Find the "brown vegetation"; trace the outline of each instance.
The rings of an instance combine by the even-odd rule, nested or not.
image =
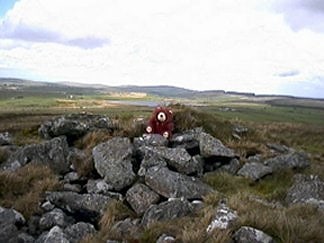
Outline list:
[[[45,166],[29,164],[15,172],[0,172],[0,205],[6,207],[12,207],[19,211],[27,218],[34,214],[40,210],[39,206],[39,202],[41,202],[45,191],[54,190],[60,187],[57,176],[53,173],[51,169]]]

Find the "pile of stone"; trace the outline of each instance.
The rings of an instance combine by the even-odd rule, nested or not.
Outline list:
[[[39,144],[33,144],[17,148],[11,152],[7,160],[0,165],[2,171],[14,171],[29,163],[44,164],[49,166],[53,171],[59,175],[64,186],[62,191],[50,191],[46,193],[45,201],[41,202],[42,214],[32,216],[27,222],[19,212],[12,209],[0,207],[0,242],[78,242],[87,235],[95,233],[98,228],[98,223],[108,204],[114,200],[121,201],[134,212],[136,218],[127,218],[117,223],[111,228],[121,235],[134,234],[144,228],[158,221],[164,221],[193,214],[203,205],[203,197],[215,191],[210,187],[201,180],[204,174],[217,171],[230,173],[234,175],[247,177],[253,180],[258,180],[283,168],[304,168],[311,164],[306,153],[288,150],[268,160],[256,159],[249,161],[243,165],[233,149],[227,147],[218,139],[198,128],[179,134],[175,134],[170,141],[157,134],[134,138],[132,142],[129,137],[115,137],[95,146],[92,151],[92,158],[94,165],[94,172],[91,177],[80,177],[71,165],[72,154],[84,152],[72,147],[69,142],[81,137],[90,131],[97,129],[113,130],[114,126],[108,117],[84,115],[80,117],[69,115],[42,124],[39,130],[40,135],[47,140]],[[287,203],[310,203],[323,205],[323,182],[315,178],[306,180],[299,180],[287,194]],[[215,217],[206,230],[208,234],[216,228],[226,229],[239,216],[225,205],[220,205],[216,212]],[[256,229],[248,227],[241,227],[233,236],[237,242],[272,242],[271,237]],[[2,142],[1,146],[6,146],[10,143],[9,134],[0,137]],[[159,239],[162,243],[164,238],[174,239],[173,236],[162,235]],[[306,192],[310,186],[312,190],[308,197]],[[264,241],[252,241],[253,237],[259,240],[261,236]]]

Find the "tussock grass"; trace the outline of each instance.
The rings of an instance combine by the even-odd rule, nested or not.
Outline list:
[[[324,222],[324,212],[311,206],[305,206],[299,205],[288,207],[280,207],[270,206],[254,199],[247,193],[238,193],[238,194],[231,196],[228,201],[230,207],[236,210],[238,213],[241,225],[254,227],[261,230],[274,237],[279,242],[320,242],[324,242],[324,236],[322,233]]]
[[[177,104],[170,107],[173,109],[174,115],[175,132],[181,132],[197,127],[203,127],[205,131],[211,134],[221,140],[226,141],[231,137],[232,129],[232,125],[230,122],[223,119],[215,114],[215,113],[198,110],[198,108],[189,107]]]
[[[112,136],[108,131],[104,130],[95,130],[97,131],[90,132],[80,139],[76,141],[75,146],[80,149],[84,150],[88,150],[93,148],[100,143],[105,142],[111,138],[112,138]]]
[[[221,193],[225,195],[229,195],[237,193],[242,190],[245,190],[250,187],[250,186],[253,182],[251,180],[241,177],[231,175],[225,172],[213,172],[205,175],[203,179],[204,181],[205,182],[211,186],[216,190]]]
[[[294,173],[292,169],[287,169],[268,176],[259,181],[255,182],[250,179],[242,177],[229,174],[225,172],[214,172],[206,174],[203,178],[204,181],[220,193],[225,197],[231,196],[241,192],[251,193],[252,194],[257,195],[269,200],[275,200],[283,202],[287,191],[293,183],[293,177]]]
[[[0,164],[6,161],[7,160],[9,156],[9,152],[4,148],[0,147]]]
[[[45,191],[60,189],[60,185],[57,177],[53,173],[51,169],[45,166],[29,164],[14,172],[0,172],[0,205],[6,207],[12,207],[19,211],[27,218],[39,211],[39,203],[42,199]]]
[[[108,239],[113,240],[113,239],[120,240],[116,236],[112,230],[112,226],[117,222],[121,220],[123,220],[129,217],[134,218],[135,217],[135,213],[129,209],[126,205],[124,205],[122,201],[112,200],[108,205],[99,223],[99,231],[94,235],[87,237],[83,240],[82,239],[82,243],[97,243],[106,242]],[[131,237],[132,236],[128,236],[130,239]],[[127,236],[124,236],[125,237],[127,238]]]

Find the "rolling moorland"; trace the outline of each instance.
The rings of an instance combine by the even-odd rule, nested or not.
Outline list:
[[[32,144],[44,144],[50,139],[40,135],[39,128],[48,121],[64,116],[97,115],[109,118],[113,128],[109,130],[92,130],[73,139],[67,136],[69,148],[75,148],[85,154],[85,160],[75,159],[72,163],[78,179],[70,183],[81,188],[79,193],[83,193],[90,180],[99,179],[97,163],[92,150],[101,143],[120,137],[128,137],[135,148],[137,138],[143,135],[145,121],[149,118],[154,107],[159,104],[170,106],[174,111],[175,133],[192,138],[188,143],[178,144],[177,137],[163,145],[169,148],[185,147],[194,156],[202,156],[203,170],[192,171],[167,164],[170,171],[197,177],[212,189],[213,191],[189,200],[192,205],[193,199],[200,199],[203,205],[193,213],[164,219],[150,224],[142,223],[150,220],[147,212],[143,215],[135,209],[132,200],[127,199],[127,191],[134,187],[132,183],[119,190],[117,186],[110,191],[121,196],[109,202],[94,222],[88,215],[82,218],[95,227],[90,235],[83,237],[82,242],[106,242],[106,240],[127,240],[131,242],[154,242],[164,234],[171,236],[178,242],[244,242],[237,239],[237,233],[242,226],[248,226],[263,231],[277,242],[324,242],[322,231],[324,224],[323,218],[324,186],[324,100],[282,96],[256,95],[249,93],[226,92],[219,90],[202,92],[167,86],[142,87],[132,86],[111,87],[100,85],[88,85],[68,83],[48,83],[2,78],[0,82],[0,133],[4,134],[8,132],[11,143],[0,146],[0,165],[7,163],[16,150]],[[21,213],[25,219],[25,223],[16,225],[17,231],[26,233],[37,240],[43,232],[51,228],[38,225],[46,210],[39,205],[47,200],[53,202],[47,196],[47,191],[69,191],[64,185],[66,174],[60,174],[49,166],[36,163],[29,163],[13,171],[0,170],[0,206],[4,208],[13,208]],[[264,165],[274,158],[296,154],[307,154],[309,164],[298,165],[298,159],[292,159],[293,165],[251,176],[243,173],[241,169],[254,162]],[[226,202],[226,206],[238,216],[228,227],[206,231],[213,220],[221,202]],[[216,155],[208,156],[203,153],[204,141],[217,139],[228,149],[234,151],[234,155]],[[153,186],[148,179],[138,175],[137,182],[149,187],[159,194],[158,206],[164,204],[171,197]],[[298,188],[303,195],[307,187],[315,188],[311,193],[312,200],[288,200],[293,188]],[[136,156],[133,169],[137,174],[143,159]],[[238,161],[237,169],[224,169],[234,158]],[[75,217],[76,213],[62,208],[66,217]],[[297,185],[300,175],[311,178]],[[68,225],[58,225],[67,232]],[[12,151],[8,146],[20,146]],[[134,223],[140,219],[141,224]],[[313,200],[317,203],[307,203]]]

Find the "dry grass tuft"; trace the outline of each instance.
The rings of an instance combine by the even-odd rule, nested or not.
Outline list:
[[[231,136],[232,130],[232,126],[230,122],[223,119],[212,112],[202,111],[195,108],[190,107],[178,104],[171,106],[171,107],[174,112],[175,132],[181,132],[197,127],[203,127],[205,131],[223,141],[227,141]]]
[[[3,147],[0,146],[0,164],[4,162],[9,158],[9,154],[8,150]]]
[[[104,242],[108,239],[113,239],[113,233],[111,230],[113,225],[118,221],[123,220],[129,217],[134,219],[135,215],[134,212],[133,212],[126,206],[120,201],[114,200],[112,200],[108,205],[106,209],[104,214],[100,220],[99,225],[99,232],[95,235],[91,237],[90,236],[90,241],[85,241],[88,242]]]
[[[247,225],[261,230],[274,237],[278,242],[324,242],[324,236],[322,233],[324,222],[324,212],[311,206],[301,206],[301,205],[289,207],[287,208],[263,203],[252,198],[250,194],[246,193],[240,193],[229,197],[229,206],[237,211],[240,219],[240,225]]]
[[[94,168],[94,164],[91,150],[89,149],[90,150],[85,150],[84,154],[77,154],[72,158],[71,162],[75,170],[78,174],[78,175],[82,177],[87,177],[92,175]]]
[[[0,205],[7,207],[12,207],[19,211],[27,218],[39,211],[39,203],[42,199],[45,191],[54,190],[58,189],[60,186],[58,179],[49,167],[37,165],[29,164],[15,172],[0,172]]]
[[[108,131],[104,130],[98,130],[87,133],[84,137],[80,138],[82,139],[77,140],[75,145],[80,149],[86,150],[90,150],[100,143],[104,142],[112,138],[112,136]]]

